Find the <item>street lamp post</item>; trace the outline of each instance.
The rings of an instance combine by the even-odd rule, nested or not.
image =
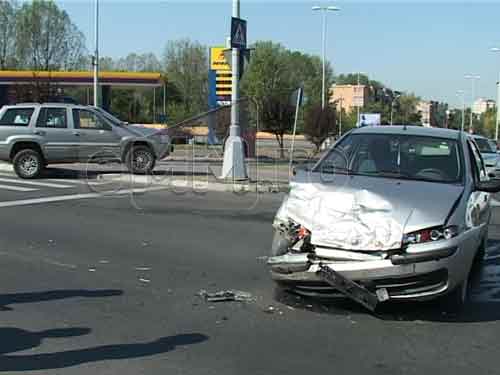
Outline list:
[[[322,11],[323,15],[322,36],[322,109],[326,108],[325,107],[326,91],[326,48],[327,26],[327,11],[340,11],[340,8],[333,6],[313,6],[312,9],[314,11]]]
[[[359,99],[360,83],[360,75],[363,74],[367,74],[364,72],[357,72],[357,95],[359,95],[355,98]],[[357,107],[357,124],[355,125],[359,126],[360,122],[360,103],[358,100]],[[363,101],[364,99],[364,91],[362,95]]]
[[[464,76],[465,79],[470,79],[471,81],[471,108],[470,119],[469,132],[472,133],[473,129],[473,109],[475,98],[475,82],[480,79],[480,75],[478,75],[469,74]]]
[[[98,84],[99,62],[99,0],[95,0],[95,50],[93,62],[94,64],[94,75],[93,79],[94,99],[94,106],[97,107],[99,106],[98,89]]]
[[[339,137],[342,136],[342,119],[343,101],[343,97],[340,97],[339,100],[340,105],[339,116]]]
[[[497,98],[496,107],[497,111],[496,116],[495,137],[495,141],[498,141],[500,118],[500,74],[499,72],[499,77],[497,83]],[[500,48],[496,47],[492,48],[491,49],[492,52],[500,52]]]
[[[464,131],[465,119],[465,92],[464,90],[460,90],[458,91],[457,92],[457,97],[461,97],[462,101],[462,108],[461,125],[461,129],[462,133]]]

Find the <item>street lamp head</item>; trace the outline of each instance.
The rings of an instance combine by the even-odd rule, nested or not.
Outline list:
[[[318,6],[313,6],[312,9],[314,11],[318,11],[324,9],[322,7]]]
[[[479,80],[480,78],[480,76],[478,75],[468,74],[463,77],[466,79],[474,79]]]
[[[328,6],[326,9],[329,11],[340,11],[340,8],[339,8],[335,6]]]
[[[500,48],[498,47],[493,47],[489,49],[491,50],[489,51],[494,52],[500,52]]]

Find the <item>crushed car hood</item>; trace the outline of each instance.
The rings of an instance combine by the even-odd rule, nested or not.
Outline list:
[[[410,233],[414,231],[444,224],[455,203],[461,197],[463,186],[428,182],[359,176],[336,175],[333,181],[324,183],[314,172],[301,180],[300,177],[291,182],[291,189],[277,216],[281,218],[288,218],[302,225],[311,232],[311,241],[313,245],[337,248],[349,250],[381,251],[400,248],[404,233]]]

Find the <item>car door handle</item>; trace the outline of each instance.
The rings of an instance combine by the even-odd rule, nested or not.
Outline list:
[[[33,132],[35,133],[33,134],[41,136],[45,135],[45,132],[40,130],[37,130]]]
[[[72,135],[79,136],[80,136],[80,133],[76,131],[72,133],[74,134]]]

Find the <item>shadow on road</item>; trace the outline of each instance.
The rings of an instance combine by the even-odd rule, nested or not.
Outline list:
[[[71,337],[88,334],[91,330],[87,328],[74,328],[56,329],[38,332],[33,332],[16,328],[0,328],[0,372],[30,371],[41,370],[58,369],[98,361],[135,358],[155,355],[172,351],[177,347],[199,343],[207,340],[208,336],[196,333],[163,337],[153,341],[143,343],[110,345],[51,353],[24,355],[5,355],[5,354],[34,348],[39,346],[45,338]]]
[[[13,309],[8,305],[23,303],[32,303],[55,300],[78,297],[89,298],[109,297],[122,295],[124,291],[114,289],[92,290],[78,290],[56,290],[37,292],[18,293],[8,294],[0,294],[0,311],[10,311]]]

